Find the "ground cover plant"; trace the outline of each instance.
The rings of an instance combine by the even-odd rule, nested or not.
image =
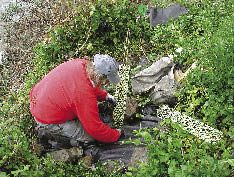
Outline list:
[[[234,54],[233,50],[234,8],[232,2],[223,0],[213,2],[208,0],[200,1],[177,1],[189,9],[188,14],[166,24],[151,28],[147,16],[140,16],[137,11],[138,4],[134,1],[115,0],[117,1],[89,1],[81,6],[77,5],[69,19],[51,25],[49,30],[40,41],[34,41],[35,46],[30,56],[34,57],[27,66],[32,68],[24,78],[24,89],[16,93],[12,91],[9,95],[1,94],[0,147],[0,176],[42,176],[46,175],[57,176],[103,176],[107,175],[99,164],[96,164],[96,168],[87,170],[77,161],[69,163],[55,162],[49,157],[38,157],[35,152],[35,145],[34,123],[29,111],[28,93],[32,86],[40,80],[43,76],[60,63],[75,57],[86,57],[90,58],[97,53],[103,53],[111,55],[121,62],[127,57],[129,58],[128,63],[132,68],[136,67],[139,56],[146,55],[152,63],[157,56],[173,54],[177,56],[175,60],[183,65],[184,70],[194,62],[198,62],[198,68],[184,80],[183,88],[177,96],[178,100],[177,110],[198,119],[223,132],[224,138],[215,144],[206,143],[196,138],[181,129],[178,125],[166,120],[162,126],[168,127],[166,132],[161,132],[160,129],[141,130],[135,134],[143,137],[149,150],[150,162],[140,165],[139,169],[130,168],[126,174],[118,174],[126,176],[231,176],[233,164],[233,132],[232,121],[234,109],[233,104],[233,62]],[[153,1],[141,2],[164,7],[175,1]],[[184,48],[181,54],[175,52],[178,47]],[[126,36],[129,32],[129,45],[126,45]],[[141,100],[148,99],[140,95]],[[128,49],[128,55],[123,55]],[[135,141],[136,146],[141,142]],[[52,11],[57,9],[51,6]]]

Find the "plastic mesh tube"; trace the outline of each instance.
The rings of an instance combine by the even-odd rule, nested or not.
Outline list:
[[[183,125],[183,129],[194,135],[200,139],[210,143],[214,143],[222,139],[223,135],[224,134],[220,131],[211,127],[206,124],[201,122],[198,120],[194,119],[171,108],[170,109],[168,105],[164,105],[160,107],[157,113],[158,118],[162,119],[163,120],[167,118],[171,119],[173,123],[174,122],[178,122],[181,125]]]
[[[126,108],[126,103],[127,95],[129,87],[129,78],[130,66],[122,64],[119,67],[119,71],[120,81],[116,87],[115,94],[114,93],[114,98],[115,98],[117,102],[113,112],[113,120],[114,120],[113,124],[115,128],[120,128],[123,126],[124,116]]]

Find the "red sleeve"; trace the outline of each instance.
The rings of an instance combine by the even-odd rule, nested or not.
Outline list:
[[[79,95],[76,103],[75,104],[75,108],[77,117],[78,117],[87,133],[95,139],[102,142],[109,143],[114,142],[118,140],[120,135],[118,131],[114,129],[111,128],[102,122],[99,117],[99,112],[97,104],[97,99],[96,92],[98,91],[92,90],[94,89],[90,87],[88,88],[87,88],[81,92],[79,92]],[[103,97],[104,95],[101,94]]]
[[[99,88],[93,88],[95,89],[95,93],[98,101],[105,101],[106,100],[107,92]]]

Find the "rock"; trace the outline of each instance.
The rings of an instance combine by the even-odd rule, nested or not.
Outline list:
[[[33,153],[34,153],[39,156],[41,155],[44,149],[43,145],[39,144],[35,143],[37,144],[34,144],[33,149]]]
[[[124,163],[120,160],[109,160],[107,161],[102,164],[104,168],[106,173],[111,174],[113,177],[113,175],[124,171],[125,167],[126,168]]]
[[[89,169],[87,168],[91,168],[94,161],[93,157],[88,155],[89,156],[85,156],[80,159],[80,161],[84,162],[82,163],[83,167]]]
[[[147,68],[136,74],[133,78],[131,83],[132,89],[133,94],[147,93],[149,90],[151,101],[152,101],[156,103],[168,103],[173,104],[176,102],[176,98],[174,95],[180,86],[176,81],[174,78],[174,73],[173,73],[175,65],[175,64],[172,59],[172,57],[168,56],[170,57],[164,57],[160,58],[150,66]]]
[[[139,163],[143,163],[148,162],[149,158],[148,157],[148,149],[145,147],[136,147],[134,151],[130,160],[130,162],[129,166],[136,168],[140,167],[139,166]]]
[[[141,69],[145,69],[147,65],[151,64],[150,63],[150,60],[146,57],[148,56],[141,56],[139,59],[139,65],[143,68]]]
[[[126,101],[126,111],[125,112],[126,118],[130,118],[131,117],[135,114],[136,114],[137,106],[138,108],[138,103],[136,99],[134,98],[132,98],[128,97]]]
[[[184,73],[180,70],[179,69],[174,71],[174,76],[175,80],[179,83],[184,77]]]
[[[82,157],[83,153],[83,149],[80,147],[75,147],[68,149],[64,149],[56,151],[49,153],[51,155],[52,159],[54,159],[56,161],[62,161],[66,162],[67,161],[71,161],[73,159],[77,159]]]
[[[136,74],[132,79],[131,85],[132,87],[133,94],[138,94],[149,91],[150,89],[154,88],[154,87],[161,79],[163,77],[169,73],[174,64],[172,60],[168,57],[161,57],[163,58],[159,59],[150,66],[147,68]]]

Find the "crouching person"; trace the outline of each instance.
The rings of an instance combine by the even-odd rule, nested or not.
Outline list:
[[[106,100],[115,102],[112,96],[100,88],[109,81],[116,85],[119,81],[118,70],[118,64],[113,58],[107,55],[100,55],[98,54],[94,56],[94,62],[83,59],[74,59],[61,64],[51,71],[30,90],[30,110],[37,123],[37,131],[45,130],[53,134],[69,138],[72,146],[76,146],[80,143],[87,143],[97,141],[108,143],[114,142],[118,140],[120,136],[120,130],[110,128],[100,120],[97,102]]]

